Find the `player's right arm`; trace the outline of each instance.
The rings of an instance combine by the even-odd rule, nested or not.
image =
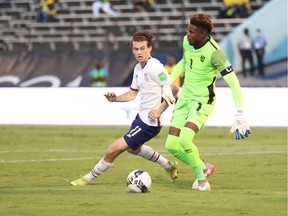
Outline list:
[[[223,52],[222,50],[216,50],[212,55],[212,61],[215,66],[222,76],[225,81],[229,86],[232,92],[235,108],[235,117],[230,133],[234,133],[235,139],[244,139],[250,135],[251,131],[249,127],[246,122],[243,111],[242,96],[242,91],[237,77],[228,58]]]
[[[163,92],[162,98],[166,101],[168,105],[171,105],[175,103],[175,97],[178,93],[179,92],[179,88],[174,84],[174,81],[178,79],[184,72],[184,61],[182,58],[177,64],[173,70],[169,78],[162,88]]]
[[[104,95],[108,101],[113,102],[125,102],[133,100],[137,96],[138,92],[138,88],[137,84],[136,79],[135,69],[137,65],[136,65],[134,69],[132,82],[128,91],[123,94],[119,95],[117,95],[113,92],[109,92],[105,94]]]
[[[133,100],[135,98],[136,98],[138,92],[137,90],[129,89],[130,90],[125,93],[118,96],[113,92],[109,92],[103,95],[107,98],[108,101],[113,102],[125,102]]]
[[[232,95],[233,97],[236,110],[235,113],[235,117],[234,122],[230,130],[230,133],[234,133],[235,140],[236,139],[244,139],[249,136],[250,133],[251,135],[251,130],[246,122],[244,115],[242,101],[242,93],[240,85],[237,77],[235,73],[232,69],[232,67],[226,69],[226,73],[223,77],[223,78],[229,86],[232,91]]]
[[[174,79],[174,81],[178,79],[184,72],[184,59],[182,58],[177,64],[173,70],[170,76],[173,81]]]

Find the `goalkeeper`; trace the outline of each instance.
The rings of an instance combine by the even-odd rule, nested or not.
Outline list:
[[[242,108],[242,97],[241,88],[227,56],[223,52],[219,46],[210,35],[213,25],[209,17],[203,14],[196,14],[191,17],[187,30],[187,33],[183,40],[183,57],[177,64],[171,75],[172,80],[176,80],[181,74],[184,74],[184,82],[178,99],[174,109],[173,116],[170,126],[165,146],[168,151],[181,161],[193,168],[197,178],[193,184],[191,189],[196,189],[202,191],[209,191],[211,188],[207,178],[209,175],[213,174],[215,167],[201,160],[199,154],[197,146],[194,143],[194,138],[197,132],[203,127],[213,110],[216,99],[215,88],[217,74],[220,73],[231,89],[236,111],[234,124],[230,131],[232,134],[234,131],[236,139],[245,139],[251,132],[245,121]],[[170,106],[172,99],[171,93],[163,96]],[[150,112],[150,116],[156,117],[156,110]],[[161,113],[161,109],[165,107],[164,102],[157,111]]]

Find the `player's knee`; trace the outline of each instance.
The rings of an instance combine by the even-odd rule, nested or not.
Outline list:
[[[105,159],[106,158],[110,160],[114,160],[119,154],[117,150],[114,145],[110,145],[106,151],[105,155]]]
[[[187,140],[185,136],[185,133],[183,133],[182,130],[179,136],[179,142],[182,147],[187,146]]]
[[[113,150],[108,148],[105,154],[105,158],[107,159],[111,159],[114,158],[114,152],[112,151]]]
[[[180,133],[179,138],[179,142],[180,144],[184,149],[189,148],[190,148],[193,143],[193,140],[195,133],[194,131],[188,128],[183,128]]]
[[[168,151],[172,154],[175,155],[178,153],[179,144],[178,139],[179,138],[171,135],[168,135],[165,145],[165,147],[167,150]]]
[[[165,145],[165,147],[167,150],[168,151],[172,154],[174,155],[176,152],[176,150],[174,146],[173,146],[171,142],[166,142]]]

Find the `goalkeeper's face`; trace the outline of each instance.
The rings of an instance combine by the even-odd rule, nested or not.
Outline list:
[[[201,47],[202,45],[206,43],[207,39],[207,35],[203,29],[204,28],[198,27],[194,25],[189,24],[187,30],[187,36],[189,44],[197,48]]]
[[[132,51],[136,60],[142,65],[140,66],[144,66],[148,60],[151,56],[152,47],[148,47],[147,45],[147,41],[133,41],[132,44]]]

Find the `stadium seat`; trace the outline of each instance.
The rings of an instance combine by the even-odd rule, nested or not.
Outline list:
[[[109,15],[102,13],[101,18],[97,19],[93,18],[91,6],[94,0],[64,0],[58,1],[56,18],[58,22],[48,23],[37,23],[35,20],[37,5],[33,0],[14,0],[10,3],[0,3],[0,10],[1,14],[0,19],[0,37],[8,46],[10,50],[23,49],[30,49],[35,50],[43,48],[43,44],[47,43],[47,47],[53,50],[58,48],[64,49],[67,44],[67,49],[71,49],[71,43],[73,48],[78,49],[89,49],[89,43],[96,42],[96,48],[103,49],[101,45],[113,40],[113,49],[118,49],[124,45],[129,44],[131,34],[140,29],[145,28],[150,28],[156,36],[158,44],[180,47],[179,41],[185,33],[185,27],[191,14],[198,12],[204,12],[212,18],[215,25],[212,35],[218,42],[236,26],[246,19],[218,19],[220,9],[223,5],[222,0],[198,0],[193,2],[186,0],[181,2],[173,0],[159,0],[155,1],[155,10],[147,11],[136,11],[131,1],[127,0],[112,0],[111,3],[114,9],[121,12],[118,18],[109,17]],[[269,0],[250,0],[253,8],[258,8]],[[68,46],[67,40],[71,42]]]

